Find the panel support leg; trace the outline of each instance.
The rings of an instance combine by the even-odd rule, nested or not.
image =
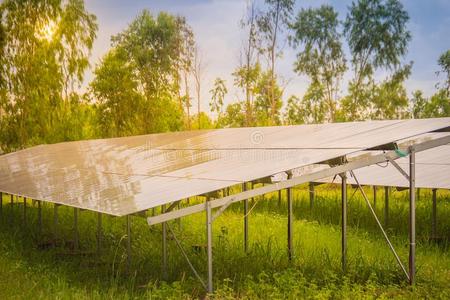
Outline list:
[[[208,293],[212,293],[213,291],[213,268],[212,237],[213,239],[212,230],[212,215],[211,206],[209,201],[207,201],[206,204],[206,213],[207,221],[206,219],[207,231],[207,265],[208,274],[207,287]]]
[[[278,193],[278,207],[281,207],[282,199],[282,190],[279,190]]]
[[[25,197],[23,197],[23,222],[26,227],[27,219],[27,198]]]
[[[311,182],[309,184],[309,191],[310,205],[310,209],[312,210],[314,206],[315,194],[314,188],[314,184],[315,183]]]
[[[248,207],[248,199],[247,199],[243,201],[244,211],[244,251],[247,252],[248,252],[248,212],[249,214]],[[242,186],[242,191],[246,191],[247,190],[246,183],[243,183]]]
[[[39,235],[43,234],[42,233],[42,206],[41,208],[42,204],[42,201],[40,200],[38,200],[38,227]]]
[[[14,203],[13,196],[14,195],[10,194],[10,221],[13,222],[14,218]]]
[[[55,203],[54,206],[53,223],[53,233],[55,246],[57,244],[58,234],[58,221],[59,223],[58,216],[58,207],[59,205]]]
[[[287,191],[287,198],[288,214],[287,235],[288,255],[289,262],[290,261],[292,261],[293,255],[293,205],[292,188],[288,188]],[[292,176],[287,177],[290,179],[291,177]]]
[[[437,236],[437,189],[432,189],[432,238],[436,238]]]
[[[343,272],[346,272],[347,260],[347,177],[345,173],[341,173],[343,174],[340,174],[342,180],[341,181],[341,196],[342,202],[341,209],[342,207],[342,212],[341,219],[342,217],[341,230],[341,252],[342,268]]]
[[[415,241],[416,231],[415,224],[416,226],[415,217],[415,149],[412,147],[410,147],[409,166],[409,179],[410,177],[409,186],[409,198],[410,202],[409,204],[410,208],[409,221],[409,237],[410,241],[409,254],[409,282],[412,286],[415,282]]]
[[[127,236],[127,269],[129,273],[131,270],[131,261],[132,257],[131,252],[131,217],[132,216],[128,215],[126,217]]]
[[[389,187],[385,186],[387,187],[384,187],[385,197],[384,214],[384,223],[385,227],[387,227],[389,222]]]
[[[101,253],[102,237],[102,215],[99,211],[97,214],[97,254],[99,257]]]
[[[374,210],[376,210],[377,200],[377,187],[375,186],[373,186],[373,206]]]
[[[74,216],[74,251],[78,251],[79,249],[79,242],[78,225],[78,213],[79,209],[77,208],[72,209],[74,210]]]
[[[167,226],[166,222],[163,222],[162,225],[162,276],[164,280],[167,280],[168,276],[167,264],[168,260],[167,255]],[[164,213],[165,211],[165,205],[162,205],[161,208],[161,212]]]

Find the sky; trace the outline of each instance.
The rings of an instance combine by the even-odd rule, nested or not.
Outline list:
[[[210,96],[208,91],[212,88],[215,77],[225,78],[229,92],[225,101],[226,104],[236,101],[241,93],[232,86],[233,80],[232,73],[238,64],[243,34],[239,26],[239,22],[245,11],[246,4],[245,0],[122,0],[86,0],[86,9],[96,15],[99,27],[90,60],[92,68],[86,73],[83,90],[93,78],[92,71],[111,46],[110,37],[123,31],[142,10],[146,9],[155,14],[164,11],[177,15],[185,16],[188,22],[193,29],[199,49],[206,66],[202,86],[201,106],[203,111],[207,111]],[[417,89],[422,90],[427,97],[435,93],[435,85],[441,78],[437,77],[436,73],[439,69],[437,62],[438,56],[450,48],[450,0],[404,0],[402,2],[410,17],[408,28],[413,35],[404,62],[414,61],[411,77],[404,83],[409,96]],[[297,75],[293,70],[293,64],[296,58],[296,51],[286,44],[283,49],[283,54],[276,66],[276,71],[287,84],[285,90],[284,98],[286,99],[291,95],[302,97],[309,83],[307,77]],[[340,20],[344,19],[352,0],[337,0],[333,1],[315,0],[296,0],[295,15],[302,8],[317,7],[324,3],[332,5],[338,13]],[[344,76],[342,92],[345,93],[348,80],[353,76],[349,70]],[[376,79],[381,80],[387,76],[386,72],[381,70],[376,73]],[[350,60],[350,54],[344,41],[344,48],[347,60]]]

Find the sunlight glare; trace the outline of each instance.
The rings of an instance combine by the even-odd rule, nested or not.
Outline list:
[[[36,37],[40,40],[45,40],[49,42],[53,39],[54,34],[56,30],[56,25],[55,21],[51,20],[50,20],[44,24],[36,34]]]

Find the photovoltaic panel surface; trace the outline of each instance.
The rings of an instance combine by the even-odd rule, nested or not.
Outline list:
[[[119,216],[131,214],[174,201],[224,188],[239,183],[258,179],[295,168],[320,162],[398,140],[449,127],[450,118],[441,119],[360,122],[329,124],[225,129],[167,133],[108,139],[71,142],[39,146],[0,156],[0,191],[35,199],[62,204]]]

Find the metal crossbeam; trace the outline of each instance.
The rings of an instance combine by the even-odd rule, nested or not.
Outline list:
[[[387,161],[389,157],[393,159],[399,158],[400,156],[394,152],[390,152],[369,157],[364,157],[359,160],[350,162],[345,164],[297,177],[270,185],[268,185],[222,198],[211,201],[211,208],[215,208],[240,201],[291,187],[302,184],[307,182],[314,181],[324,178],[329,177],[351,170],[360,168],[374,164]],[[152,217],[147,218],[147,222],[150,226],[193,214],[205,211],[205,207],[204,204],[198,204],[189,207]]]

